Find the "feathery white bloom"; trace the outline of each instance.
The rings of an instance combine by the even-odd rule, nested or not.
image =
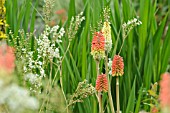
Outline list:
[[[132,19],[127,21],[129,22],[123,24],[122,26],[123,30],[123,38],[126,38],[129,33],[134,27],[142,24],[142,22],[136,18]]]

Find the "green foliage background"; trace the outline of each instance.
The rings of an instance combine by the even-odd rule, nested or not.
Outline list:
[[[149,110],[148,106],[142,103],[143,96],[143,92],[139,90],[142,88],[150,89],[150,85],[155,82],[159,82],[161,74],[168,70],[168,64],[170,56],[170,27],[169,23],[170,19],[169,15],[170,7],[170,0],[100,0],[70,0],[64,7],[67,11],[68,17],[67,21],[63,25],[61,22],[57,23],[65,27],[67,34],[68,27],[70,23],[71,17],[76,15],[82,10],[86,19],[82,24],[75,38],[71,43],[71,45],[62,65],[62,71],[64,87],[64,91],[68,96],[74,92],[76,88],[78,83],[86,79],[95,86],[96,76],[96,67],[95,62],[90,53],[91,49],[92,33],[90,30],[90,24],[92,28],[97,27],[97,22],[99,21],[102,10],[105,6],[109,6],[111,9],[110,21],[111,23],[112,33],[113,47],[111,52],[108,57],[112,58],[118,52],[122,42],[122,32],[120,32],[120,39],[118,38],[118,34],[122,24],[135,17],[139,16],[139,20],[143,21],[141,25],[132,30],[126,40],[122,51],[120,55],[123,57],[125,65],[124,75],[120,79],[120,106],[122,113],[128,113],[133,112],[138,113],[142,109]],[[7,22],[10,26],[9,28],[14,32],[15,36],[18,35],[18,30],[22,28],[27,32],[34,32],[37,22],[36,24],[37,19],[41,19],[40,15],[37,11],[42,8],[42,0],[6,0],[7,16]],[[83,103],[78,103],[72,107],[74,113],[98,113],[98,104],[95,95],[86,99],[85,99]],[[62,56],[68,45],[68,39],[66,34],[62,39],[63,41],[60,47]],[[115,90],[115,78],[112,79],[111,88],[112,94],[115,107],[116,107]],[[106,96],[104,93],[105,106],[106,104],[105,113],[111,113],[107,102],[106,101]],[[104,63],[103,60],[100,64],[100,71],[104,73]],[[34,37],[30,42],[30,46],[34,49]],[[42,26],[43,28],[45,23],[40,22],[37,30]],[[58,84],[59,80],[59,75],[55,83]],[[62,0],[55,2],[63,3]],[[112,51],[115,47],[117,51]]]

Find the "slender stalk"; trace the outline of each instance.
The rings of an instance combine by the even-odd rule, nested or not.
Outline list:
[[[97,77],[99,74],[99,61],[96,61],[96,67]]]
[[[62,65],[60,68],[61,72],[60,70],[60,83],[62,92],[65,100],[67,106],[67,100],[63,89],[63,85],[62,74]],[[66,108],[67,112],[68,113],[68,107]]]
[[[57,72],[54,77],[52,83],[53,85],[57,76],[57,74],[60,68],[61,65],[62,67],[62,63],[65,57],[67,52],[68,52],[70,45],[70,41],[65,52],[60,62],[61,62],[60,65],[57,65],[57,64],[53,62],[53,64],[54,64],[59,67],[58,68]]]
[[[119,77],[116,77],[116,94],[117,106],[117,113],[120,113],[120,107],[119,94]]]
[[[50,70],[51,68],[50,73],[50,85],[52,85],[52,75],[53,65],[50,61]],[[52,62],[52,59],[51,60]]]
[[[67,47],[67,48],[65,52],[61,61],[62,63],[69,49],[70,45],[70,40]],[[62,64],[61,63],[61,65],[62,65]]]
[[[102,102],[102,97],[101,92],[98,92],[98,96],[99,108],[99,113],[103,113]],[[96,65],[97,77],[99,74],[99,62],[100,61],[96,60]]]
[[[41,14],[34,6],[31,2],[30,3],[33,8],[39,15],[44,22],[45,20]]]
[[[51,91],[52,87],[52,73],[53,69],[53,65],[50,61],[50,73],[49,84],[49,88],[48,86],[47,91],[50,92],[46,94],[49,96],[47,100],[46,106],[48,107],[49,106],[50,98]],[[52,59],[51,60],[52,62]]]
[[[112,82],[109,81],[108,72],[108,54],[106,54],[105,63],[105,68],[106,74],[108,81],[108,92],[109,102],[111,110],[112,113],[115,113],[113,102],[111,92],[111,88],[110,83]]]
[[[99,103],[99,113],[103,113],[102,101],[102,97],[101,92],[98,93]]]
[[[123,42],[121,46],[120,50],[118,54],[119,55],[123,47],[125,39],[123,39]]]
[[[50,61],[50,72],[48,84],[46,90],[46,94],[49,96],[51,92],[52,84],[51,86],[52,80],[52,63]],[[42,103],[42,104],[38,113],[41,113],[44,106],[45,106],[45,101],[47,106],[48,106],[49,98],[46,100],[45,98]],[[48,93],[47,94],[47,92],[48,92]]]
[[[63,86],[62,73],[62,63],[69,49],[70,45],[70,40],[69,43],[65,52],[62,59],[61,60],[60,67],[59,65],[60,73],[60,82],[61,88],[64,98],[66,105],[68,104],[67,101],[64,91]],[[66,107],[67,113],[69,112],[68,109],[68,107]],[[55,80],[55,79],[54,78],[54,80]]]

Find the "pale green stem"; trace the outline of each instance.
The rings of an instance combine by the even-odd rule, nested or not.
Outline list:
[[[52,77],[52,62],[50,62],[50,76],[49,77],[50,77],[46,91],[49,92],[48,95],[50,95],[51,87],[53,86],[51,84],[52,83],[52,80],[51,77]],[[46,99],[44,99],[40,108],[39,113],[41,113],[42,112],[42,110],[45,105],[44,106]],[[47,100],[47,104],[46,104],[48,106],[49,99]],[[51,87],[50,87],[51,86]]]
[[[53,64],[54,64],[59,67],[62,66],[62,63],[65,57],[67,52],[68,52],[70,45],[70,41],[65,52],[60,62],[61,62],[60,65],[57,65],[57,64],[53,62]],[[57,74],[60,68],[58,68],[57,72],[54,77],[52,83],[53,85],[57,76]]]
[[[108,81],[108,92],[109,102],[111,110],[112,113],[115,113],[113,102],[111,92],[111,88],[110,83],[112,82],[109,81],[108,70],[108,55],[106,53],[105,64],[105,68],[106,74]]]
[[[51,93],[52,85],[52,75],[53,65],[51,61],[50,64],[50,76],[49,83],[49,87],[47,88],[49,92],[48,95],[52,94]],[[50,101],[50,97],[49,96],[47,102],[46,106],[48,107]],[[52,62],[52,59],[51,60]]]
[[[67,100],[63,89],[63,85],[62,74],[62,66],[61,64],[60,73],[60,83],[62,92],[65,100],[67,106]],[[67,113],[68,113],[68,107],[65,109],[67,109]]]
[[[116,77],[116,94],[117,106],[117,113],[120,113],[120,107],[119,94],[119,77]]]
[[[99,103],[99,113],[103,113],[102,101],[102,97],[101,92],[98,93]]]
[[[123,39],[123,42],[121,46],[120,50],[118,54],[119,55],[123,47],[125,39]]]
[[[50,73],[50,85],[52,85],[52,75],[53,65],[51,61],[50,64],[50,70],[51,68]],[[51,60],[52,62],[52,59]]]

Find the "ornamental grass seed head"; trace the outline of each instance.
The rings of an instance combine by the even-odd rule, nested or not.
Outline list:
[[[162,109],[162,113],[170,113],[165,111],[170,111],[170,73],[165,72],[167,73],[162,74],[162,80],[160,82],[160,96],[159,94],[160,104]]]
[[[134,19],[128,20],[128,22],[123,24],[122,27],[123,31],[122,35],[123,33],[123,38],[125,39],[133,28],[137,26],[142,24],[142,22],[136,18],[132,18]]]
[[[112,45],[111,33],[111,29],[110,24],[107,20],[106,23],[105,21],[102,29],[102,32],[105,38],[105,51],[107,51],[109,53],[111,51]]]
[[[77,33],[79,28],[81,27],[81,24],[85,19],[84,15],[83,17],[83,12],[79,13],[76,17],[72,17],[70,23],[68,31],[68,38],[70,42],[74,39]]]
[[[95,60],[99,60],[104,58],[105,56],[105,39],[102,33],[103,32],[96,32],[93,37],[91,49],[91,54]]]
[[[112,62],[112,76],[122,76],[124,73],[124,65],[123,58],[121,56],[117,55],[115,55]]]
[[[108,82],[106,74],[100,74],[102,75],[98,75],[96,82],[96,90],[99,92],[103,92],[101,91],[107,92],[108,90]]]

